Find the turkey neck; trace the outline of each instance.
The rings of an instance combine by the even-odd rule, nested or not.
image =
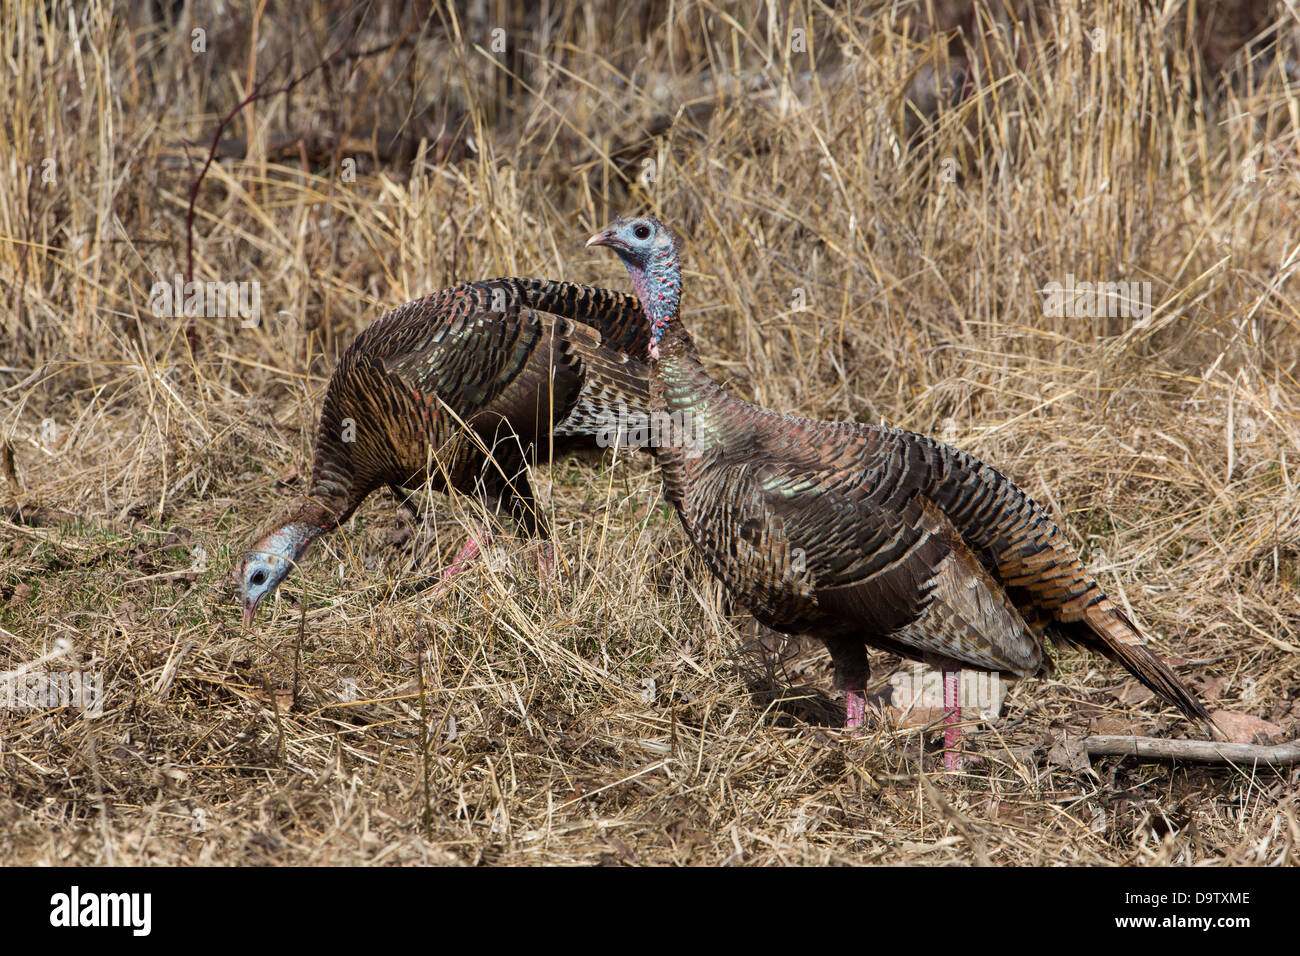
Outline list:
[[[651,363],[651,409],[661,422],[666,419],[669,427],[660,427],[657,441],[651,441],[651,449],[663,472],[666,498],[675,503],[680,503],[691,476],[724,453],[729,445],[744,441],[745,417],[727,413],[731,407],[740,403],[711,378],[701,362],[691,336],[677,318],[668,323],[659,345],[659,358]]]
[[[663,405],[659,410],[671,413],[693,411],[706,402],[709,394],[723,391],[711,378],[700,361],[693,339],[678,319],[674,319],[668,326],[659,343],[659,358],[651,364],[651,375],[657,397]]]
[[[301,558],[315,539],[337,527],[356,506],[346,507],[346,514],[326,506],[309,493],[308,499],[290,516],[261,538],[250,550],[281,554],[295,563]]]

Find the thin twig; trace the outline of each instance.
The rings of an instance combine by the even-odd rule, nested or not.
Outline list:
[[[1263,765],[1280,767],[1300,764],[1300,739],[1274,745],[1264,745],[1181,739],[1173,739],[1120,735],[1095,735],[1083,739],[1082,747],[1089,757],[1110,756],[1132,756],[1148,760],[1180,760],[1199,763]],[[1040,756],[1048,751],[1050,744],[1041,743],[1022,747],[1004,748],[989,752],[989,756],[1015,760],[1023,760]]]
[[[1289,766],[1300,763],[1300,741],[1295,740],[1277,745],[1263,745],[1180,739],[1169,739],[1116,735],[1099,735],[1085,738],[1084,747],[1089,756],[1134,756],[1147,759],[1182,760],[1206,763],[1266,764],[1273,766]]]
[[[356,31],[355,25],[353,31],[329,54],[308,70],[290,80],[287,84],[273,89],[264,89],[267,80],[258,81],[247,94],[229,111],[220,118],[214,131],[206,160],[194,179],[189,194],[186,218],[186,267],[185,278],[187,283],[193,280],[193,223],[198,192],[209,169],[216,158],[221,137],[228,125],[248,106],[261,100],[290,92],[315,73],[327,68],[337,60],[347,59],[345,46],[354,38]],[[191,314],[187,328],[187,339],[192,355],[195,351],[197,342],[196,318]],[[279,69],[288,57],[287,52],[282,55],[273,68],[273,72]]]

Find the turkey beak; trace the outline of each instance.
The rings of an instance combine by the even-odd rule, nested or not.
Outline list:
[[[260,597],[251,601],[245,601],[243,605],[243,615],[245,627],[250,626],[252,622],[258,606],[260,603]]]
[[[607,246],[615,248],[626,248],[626,244],[619,240],[613,229],[608,229],[591,236],[586,243],[586,247],[599,246]]]

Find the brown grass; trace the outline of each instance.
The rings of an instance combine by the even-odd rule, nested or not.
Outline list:
[[[891,724],[855,740],[841,731],[821,651],[763,657],[687,545],[646,456],[565,461],[537,475],[556,530],[559,583],[540,586],[527,543],[501,532],[496,559],[463,576],[444,601],[411,585],[438,569],[481,518],[470,503],[434,496],[422,531],[381,494],[319,548],[247,632],[227,580],[238,551],[305,485],[319,400],[337,352],[382,310],[453,282],[510,273],[626,287],[617,262],[582,248],[584,236],[618,212],[654,210],[687,239],[687,320],[716,373],[748,398],[811,416],[883,421],[941,437],[991,461],[1048,506],[1090,565],[1211,705],[1272,720],[1288,737],[1300,730],[1300,424],[1296,127],[1300,97],[1285,70],[1296,36],[1289,23],[1210,70],[1193,24],[1120,0],[1064,5],[1063,16],[978,14],[979,40],[950,42],[926,31],[926,4],[843,6],[686,3],[556,3],[546,24],[494,2],[483,19],[436,5],[425,18],[401,4],[190,4],[193,21],[146,20],[147,5],[18,1],[3,5],[0,230],[0,440],[13,450],[3,504],[37,504],[69,515],[65,522],[0,520],[0,670],[62,652],[49,666],[101,672],[108,702],[97,720],[66,709],[0,712],[0,861],[8,863],[823,863],[1300,863],[1297,773],[1097,761],[1093,768],[992,764],[950,778],[937,771],[934,732]],[[998,722],[968,734],[979,745],[1099,731],[1177,736],[1190,730],[1103,660],[1062,650],[1056,677],[1015,685]],[[274,90],[344,45],[361,52],[238,114],[196,197],[194,277],[261,283],[263,324],[202,317],[192,358],[182,322],[150,313],[150,286],[185,270],[187,202],[217,124],[259,79]],[[1151,282],[1151,319],[1046,317],[1041,288],[1066,279]],[[903,93],[918,70],[966,49],[969,82],[907,142]],[[898,662],[874,655],[880,689]],[[494,28],[505,28],[510,52],[491,55]],[[190,52],[194,27],[206,28],[207,53]],[[794,27],[807,29],[806,53],[786,42]]]

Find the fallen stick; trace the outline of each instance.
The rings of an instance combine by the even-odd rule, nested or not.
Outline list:
[[[1083,744],[1088,756],[1134,756],[1146,759],[1185,760],[1206,763],[1263,764],[1274,766],[1290,766],[1300,763],[1300,740],[1274,745],[1264,745],[1180,739],[1169,739],[1113,735],[1099,735],[1085,738]]]
[[[1274,745],[1263,745],[1180,739],[1172,739],[1117,735],[1097,735],[1084,738],[1080,741],[1083,750],[1089,757],[1110,756],[1129,756],[1150,760],[1181,760],[1201,763],[1259,765],[1282,767],[1300,764],[1300,740]],[[1034,745],[1000,749],[988,752],[985,757],[1019,760],[1046,754],[1053,745],[1047,742]]]

